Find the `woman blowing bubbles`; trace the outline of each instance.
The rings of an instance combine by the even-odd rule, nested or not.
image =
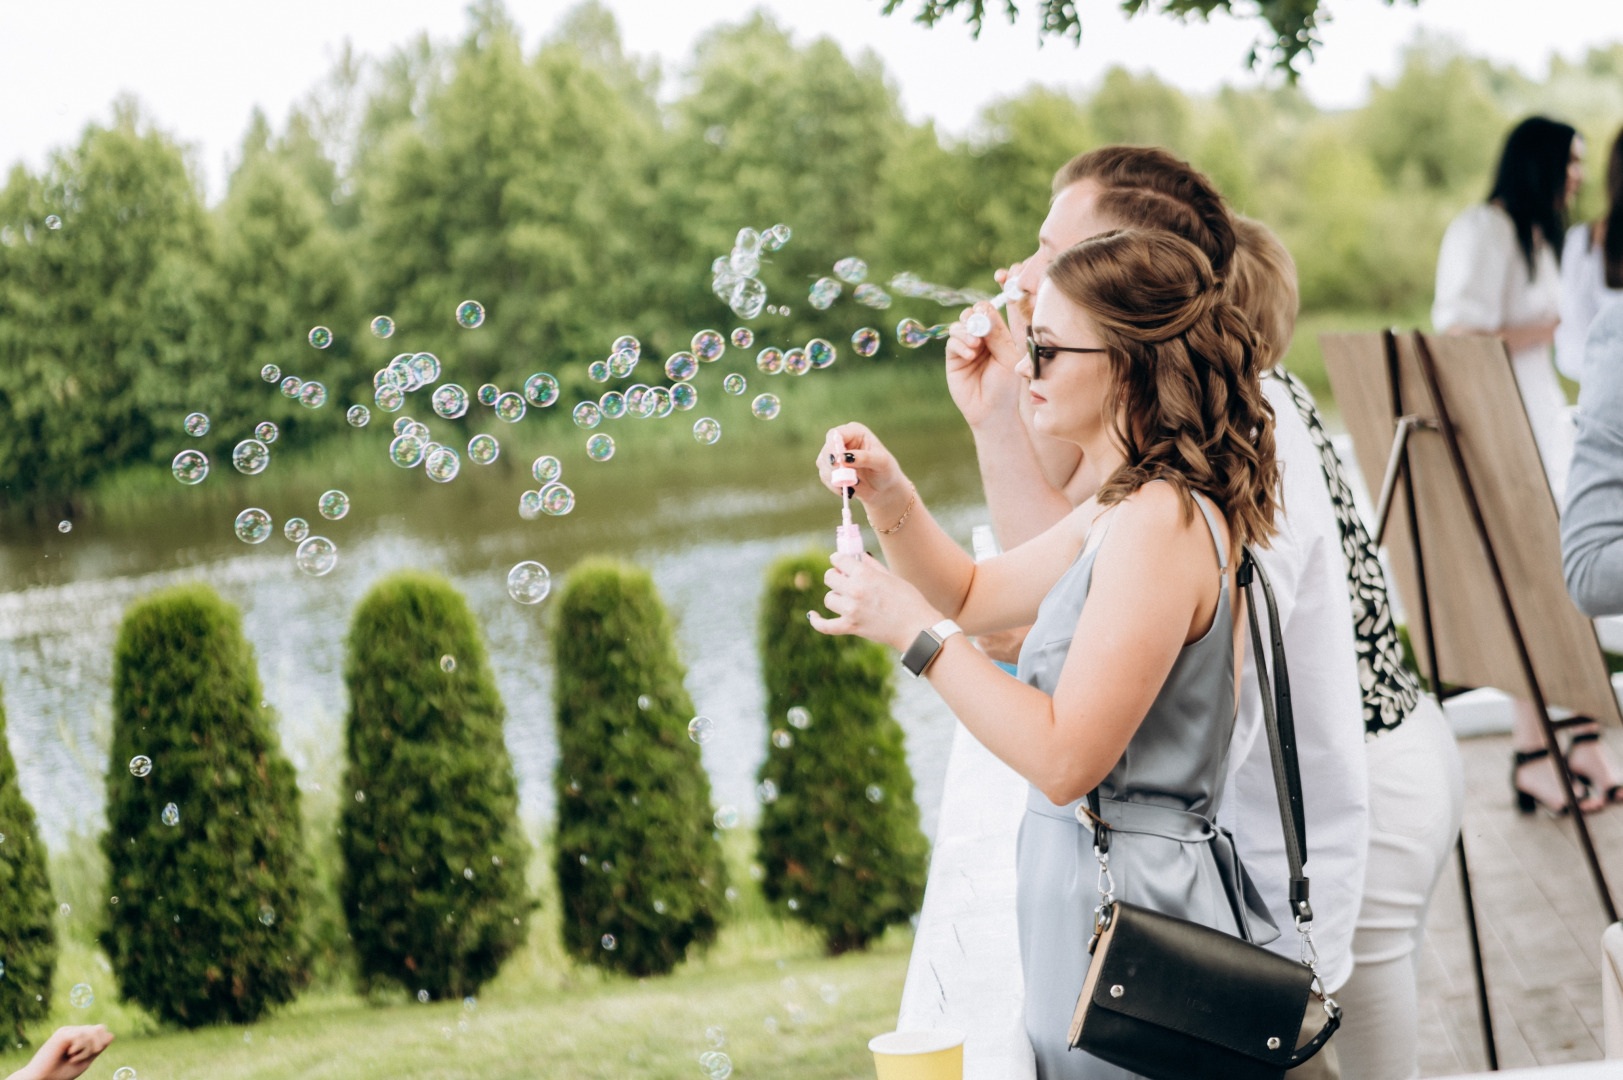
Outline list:
[[[1214,826],[1234,719],[1243,602],[1233,581],[1240,548],[1271,536],[1277,481],[1270,410],[1259,390],[1257,340],[1239,310],[1223,300],[1205,255],[1187,240],[1162,232],[1123,231],[1084,241],[1055,258],[1036,296],[1028,357],[1020,362],[1038,432],[1075,443],[1098,479],[1098,494],[1032,541],[977,566],[935,523],[895,461],[867,428],[853,423],[833,431],[818,460],[826,484],[837,458],[858,471],[857,493],[880,537],[889,571],[872,559],[836,555],[826,578],[831,619],[808,614],[822,633],[861,635],[906,651],[971,733],[1032,784],[1017,851],[1019,933],[1026,989],[1026,1018],[1040,1077],[1122,1077],[1122,1070],[1066,1047],[1066,1031],[1089,964],[1086,948],[1096,896],[1091,826],[1078,823],[1077,806],[1097,786],[1103,819],[1113,827],[1112,866],[1118,898],[1263,943],[1278,934],[1239,865],[1231,840]],[[1012,680],[962,636],[1034,623]]]

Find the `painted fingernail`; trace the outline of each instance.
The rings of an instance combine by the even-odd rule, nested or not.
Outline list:
[[[846,452],[844,455],[844,460],[848,463],[854,463],[855,457],[854,453],[850,452]]]
[[[805,613],[808,621],[811,621],[815,613],[809,610]]]
[[[828,456],[828,460],[831,465],[836,464],[836,455],[831,452]]]

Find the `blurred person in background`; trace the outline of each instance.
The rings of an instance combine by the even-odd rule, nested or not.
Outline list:
[[[1561,297],[1560,320],[1555,339],[1557,368],[1570,380],[1582,382],[1585,343],[1591,326],[1601,311],[1623,296],[1623,129],[1612,143],[1606,169],[1607,213],[1598,221],[1573,225],[1567,232],[1561,262]]]
[[[1463,210],[1447,229],[1439,254],[1432,322],[1439,332],[1492,334],[1504,341],[1557,507],[1563,503],[1573,446],[1566,399],[1550,357],[1561,310],[1561,278],[1557,245],[1565,237],[1565,213],[1582,183],[1583,140],[1569,124],[1533,116],[1519,123],[1508,135],[1488,200]],[[1512,782],[1516,806],[1526,814],[1539,807],[1556,816],[1568,811],[1559,774],[1544,745],[1537,714],[1530,702],[1514,701]],[[1576,729],[1567,751],[1583,809],[1591,812],[1623,797],[1623,774],[1598,742],[1598,729],[1592,725]]]

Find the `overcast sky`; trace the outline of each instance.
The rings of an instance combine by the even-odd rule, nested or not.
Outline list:
[[[455,39],[467,25],[461,0],[281,0],[260,4],[223,0],[0,0],[0,169],[20,160],[38,169],[51,149],[74,141],[87,121],[107,118],[114,97],[131,92],[161,126],[196,146],[212,197],[222,191],[225,167],[256,104],[280,124],[290,106],[322,78],[346,38],[365,54],[381,55],[424,30],[440,39]],[[1086,85],[1113,64],[1150,72],[1189,91],[1208,92],[1224,82],[1255,83],[1242,62],[1262,23],[1225,17],[1185,25],[1161,16],[1122,17],[1117,0],[1076,0],[1085,21],[1081,47],[1058,41],[1037,48],[1034,22],[991,22],[977,43],[956,20],[928,31],[899,16],[882,17],[882,0],[606,0],[619,17],[629,50],[663,56],[667,72],[679,72],[697,35],[708,27],[765,7],[804,40],[829,34],[849,50],[876,49],[898,85],[905,110],[913,118],[933,117],[945,130],[963,131],[984,103],[1031,84]],[[1623,39],[1623,0],[1424,0],[1418,8],[1372,0],[1331,0],[1326,42],[1303,80],[1308,93],[1323,106],[1351,106],[1364,99],[1370,78],[1390,78],[1404,46],[1423,30],[1454,36],[1472,51],[1541,75],[1553,52],[1576,58],[1591,46]],[[531,47],[573,0],[506,0]]]

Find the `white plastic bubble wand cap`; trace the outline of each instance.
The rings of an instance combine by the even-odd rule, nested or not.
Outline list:
[[[854,488],[858,482],[858,475],[854,469],[842,465],[832,471],[831,480],[834,485],[842,489],[842,523],[836,530],[836,553],[860,558],[865,553],[860,528],[852,519],[850,504]]]
[[[1011,301],[1022,300],[1026,294],[1012,275],[1006,281],[1003,292],[989,301],[995,309],[1002,309]],[[984,338],[991,330],[991,319],[983,312],[974,312],[967,321],[966,328],[971,335]]]

